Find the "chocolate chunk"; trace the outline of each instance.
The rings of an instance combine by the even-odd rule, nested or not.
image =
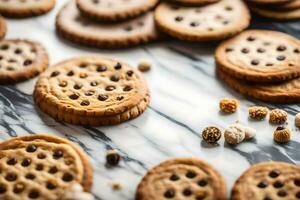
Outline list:
[[[176,181],[180,179],[179,176],[178,176],[175,174],[173,174],[170,178],[171,181]]]
[[[118,63],[113,67],[117,70],[118,70],[122,68],[122,65],[119,63]]]
[[[31,159],[27,158],[23,160],[21,164],[23,167],[28,167],[31,163]]]
[[[56,159],[62,158],[64,156],[64,152],[62,150],[58,150],[53,153],[53,158]]]
[[[268,182],[265,180],[263,181],[261,181],[257,186],[257,187],[262,188],[266,188],[268,186]]]
[[[164,197],[169,198],[173,198],[175,195],[175,191],[171,189],[169,190],[168,190],[164,193]]]
[[[99,95],[98,98],[98,100],[102,101],[106,101],[108,98],[108,96],[106,95]]]
[[[29,145],[26,149],[27,152],[32,153],[36,151],[37,150],[37,146],[35,145]]]
[[[273,170],[269,173],[270,178],[271,177],[274,178],[278,177],[281,173],[279,170],[275,169]]]
[[[117,151],[115,150],[110,150],[107,152],[106,159],[106,163],[110,166],[114,166],[118,165],[121,159],[121,157]]]

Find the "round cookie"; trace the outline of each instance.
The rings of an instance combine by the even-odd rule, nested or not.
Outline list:
[[[257,164],[249,168],[236,182],[233,188],[231,200],[263,200],[278,199],[295,200],[300,198],[300,167],[292,164],[280,162],[267,162],[263,163]]]
[[[238,80],[230,76],[218,69],[218,76],[233,89],[240,93],[266,102],[275,103],[300,103],[300,78],[288,81],[278,84],[262,84],[260,85]]]
[[[35,102],[40,108],[43,111],[52,117],[59,120],[78,125],[93,125],[93,126],[117,124],[136,117],[142,113],[146,109],[150,99],[150,96],[147,85],[141,74],[137,70],[132,68],[127,64],[110,59],[97,57],[81,57],[65,61],[54,66],[45,71],[40,77],[36,84],[34,95]]]
[[[0,43],[0,84],[4,84],[15,83],[26,80],[38,75],[48,67],[48,56],[44,48],[39,44],[31,41],[25,40],[1,40]]]
[[[221,0],[167,0],[171,3],[173,3],[177,5],[188,6],[201,6],[209,4],[218,2],[219,1]]]
[[[153,13],[151,12],[139,17],[132,19],[132,20],[115,24],[101,24],[87,20],[87,19],[80,16],[80,13],[76,7],[76,3],[72,1],[65,6],[59,13],[56,20],[56,27],[57,31],[60,35],[66,39],[76,43],[85,45],[93,47],[104,48],[122,48],[136,45],[150,42],[157,39],[158,35],[154,24]]]
[[[24,200],[39,199],[47,200],[60,199],[66,191],[71,188],[73,184],[77,183],[81,184],[86,191],[90,191],[92,184],[92,169],[86,154],[76,145],[64,139],[55,136],[47,135],[28,135],[30,136],[19,137],[0,143],[0,161],[1,173],[2,175],[0,179],[0,198],[3,199],[16,200],[20,199]]]
[[[0,14],[6,17],[17,18],[22,18],[35,16],[44,14],[50,11],[55,5],[55,0],[20,0],[0,0]]]
[[[107,0],[76,0],[77,6],[80,11],[84,16],[101,21],[106,21],[113,22],[120,21],[135,17],[144,13],[152,9],[158,2],[158,0],[113,0],[115,1]]]
[[[223,177],[210,165],[200,160],[188,158],[177,158],[177,159],[166,161],[151,169],[144,177],[138,186],[136,194],[136,200],[161,200],[172,199],[181,200],[190,199],[221,200],[226,200],[226,186]]]
[[[238,79],[259,82],[274,82],[293,79],[300,75],[300,42],[295,38],[284,33],[272,31],[260,30],[250,30],[242,33],[235,37],[223,42],[217,49],[215,57],[217,65],[221,70]]]
[[[292,10],[279,10],[281,11],[275,10],[266,9],[253,5],[250,6],[251,11],[256,14],[263,17],[271,19],[280,21],[284,21],[299,20],[300,18],[300,8],[299,8]]]
[[[295,10],[300,8],[300,0],[293,0],[293,1],[280,5],[266,6],[261,8],[273,10],[275,10],[279,12],[284,11],[288,11]]]
[[[273,4],[282,4],[291,2],[293,0],[247,0],[248,2],[258,4],[264,4],[268,5]]]
[[[217,3],[201,7],[184,7],[174,6],[173,4],[163,3],[159,5],[155,12],[155,20],[160,30],[178,39],[190,41],[205,41],[220,40],[238,33],[245,29],[250,24],[250,14],[244,2],[240,0],[223,0]]]
[[[3,17],[0,16],[0,40],[4,38],[7,30],[7,26],[5,21]]]

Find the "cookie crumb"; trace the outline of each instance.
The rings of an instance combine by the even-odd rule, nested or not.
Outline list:
[[[220,109],[223,113],[227,113],[228,114],[236,112],[238,108],[238,101],[235,99],[224,98],[223,100],[222,98],[219,104]]]
[[[274,141],[280,143],[286,143],[290,141],[291,139],[292,134],[290,130],[289,129],[282,126],[279,127],[274,131],[273,136]]]
[[[110,166],[117,166],[119,163],[121,159],[121,157],[118,152],[117,150],[108,150],[106,154],[106,163]]]
[[[111,185],[113,190],[121,190],[122,188],[122,187],[121,183],[117,182],[112,182]]]
[[[221,137],[221,131],[216,127],[208,127],[204,129],[202,133],[202,137],[204,141],[210,144],[215,144]]]
[[[242,125],[237,124],[233,124],[227,128],[226,129],[224,133],[225,141],[230,144],[232,145],[236,145],[242,142],[245,138],[245,130]]]
[[[249,113],[249,117],[252,119],[257,120],[264,120],[268,114],[269,110],[267,107],[259,106],[253,106],[248,109]]]
[[[273,109],[270,114],[270,117],[269,122],[275,124],[282,124],[286,122],[288,118],[288,116],[287,112],[281,109]]]
[[[138,68],[139,71],[144,72],[150,71],[152,66],[150,62],[144,61],[143,61],[139,63]]]
[[[298,113],[295,117],[295,126],[299,128],[300,128],[300,113]]]

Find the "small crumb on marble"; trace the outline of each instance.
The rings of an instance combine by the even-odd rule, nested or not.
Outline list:
[[[117,166],[119,163],[121,159],[121,157],[118,152],[117,150],[108,150],[106,154],[106,163],[110,166]]]
[[[142,72],[145,72],[150,71],[152,66],[150,62],[145,61],[141,61],[138,66],[138,70]]]
[[[121,183],[117,182],[112,182],[111,185],[113,190],[121,190],[122,188],[122,187]]]

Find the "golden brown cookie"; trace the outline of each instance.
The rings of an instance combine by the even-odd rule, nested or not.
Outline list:
[[[75,2],[72,1],[66,5],[59,13],[56,20],[56,28],[58,33],[64,38],[73,42],[89,46],[101,48],[122,48],[147,43],[154,40],[158,38],[158,35],[154,24],[153,13],[151,12],[139,17],[133,19],[128,21],[115,24],[101,24],[88,20],[80,15],[79,11],[77,10]]]
[[[0,144],[0,159],[1,173],[2,175],[0,179],[0,199],[8,200],[25,200],[38,199],[49,200],[58,199],[75,183],[81,184],[86,191],[90,191],[92,184],[92,169],[86,154],[76,145],[64,139],[55,136],[47,135],[29,135],[31,136],[18,137],[4,142]]]
[[[38,43],[26,40],[1,40],[0,43],[0,84],[14,83],[26,80],[38,75],[48,67],[48,57],[47,53],[43,47]]]
[[[55,5],[55,0],[0,0],[0,14],[6,17],[19,18],[30,17],[44,14],[50,11]]]
[[[249,3],[262,4],[270,5],[271,4],[282,4],[291,2],[293,0],[247,0]]]
[[[6,22],[3,17],[0,16],[0,40],[4,38],[7,30],[7,27]]]
[[[292,79],[300,76],[300,41],[293,37],[284,33],[272,31],[260,30],[250,30],[242,33],[235,37],[223,42],[217,49],[215,57],[217,65],[225,72],[238,79],[247,80],[257,82],[275,82]]]
[[[138,186],[136,194],[136,200],[159,200],[174,199],[179,200],[194,199],[198,200],[202,199],[209,200],[226,200],[226,186],[223,177],[211,166],[203,161],[190,158],[177,158],[177,159],[166,161],[151,169],[143,178]]]
[[[300,78],[288,81],[278,84],[256,84],[249,82],[238,80],[225,73],[218,69],[218,76],[233,89],[240,93],[266,102],[275,103],[300,103]]]
[[[250,14],[244,2],[240,0],[223,0],[217,3],[201,7],[186,7],[174,6],[174,4],[162,3],[159,5],[155,12],[155,20],[160,30],[178,39],[190,41],[203,41],[220,40],[236,34],[248,27],[250,20]]]
[[[281,199],[288,200],[295,200],[300,199],[300,167],[295,165],[281,162],[267,162],[263,163],[257,164],[249,168],[236,182],[233,188],[231,200],[277,200]]]
[[[48,114],[53,118],[77,125],[91,125],[95,126],[104,125],[111,125],[120,123],[138,116],[146,109],[150,99],[150,96],[147,85],[140,72],[135,69],[131,68],[128,64],[107,58],[93,57],[81,57],[65,61],[50,68],[42,74],[37,82],[34,93],[34,97],[35,103],[39,106],[41,110]]]
[[[219,1],[221,0],[168,0],[169,2],[177,5],[186,6],[201,6],[209,4],[218,2]]]
[[[136,17],[152,9],[158,2],[158,0],[103,0],[76,0],[77,6],[80,11],[84,16],[101,21],[113,22],[126,20],[131,18]]]

